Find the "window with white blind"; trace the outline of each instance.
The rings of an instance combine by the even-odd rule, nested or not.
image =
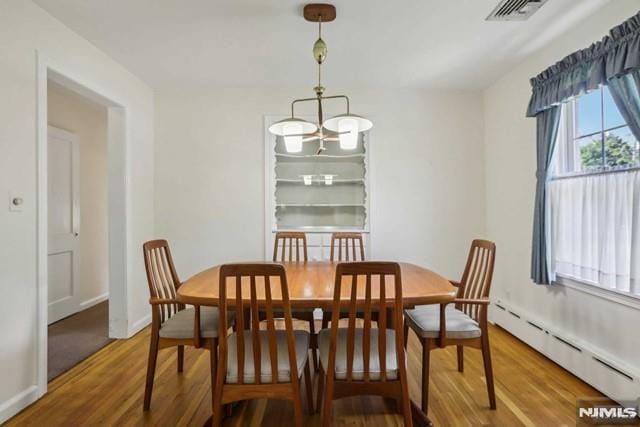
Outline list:
[[[549,254],[549,264],[552,275],[571,278],[580,282],[622,293],[640,298],[640,145],[621,116],[606,86],[577,97],[563,104],[561,122],[556,143],[553,164],[553,176],[548,184]]]

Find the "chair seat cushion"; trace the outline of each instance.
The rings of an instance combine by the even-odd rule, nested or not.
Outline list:
[[[291,380],[286,330],[276,330],[278,372],[277,377],[277,382],[290,382]],[[255,372],[252,335],[251,330],[244,330],[244,374],[243,383],[255,384]],[[304,366],[308,358],[309,340],[309,333],[302,330],[293,330],[294,336],[298,378],[302,375]],[[260,356],[261,360],[260,369],[260,379],[262,383],[268,383],[272,381],[270,352],[269,348],[268,331],[260,331]],[[233,333],[227,339],[228,353],[226,383],[238,383],[237,333]]]
[[[337,379],[347,379],[347,346],[348,328],[338,328],[337,339],[335,369],[335,375]],[[396,354],[395,337],[395,331],[390,329],[386,329],[386,378],[392,380],[398,378],[398,366]],[[379,329],[373,328],[370,331],[369,370],[371,380],[379,380],[381,377],[381,371],[378,344]],[[355,328],[355,337],[354,356],[352,378],[355,380],[364,380],[363,336],[364,330],[361,328]],[[318,335],[318,346],[320,353],[320,358],[322,366],[326,369],[328,365],[329,354],[331,335],[331,329],[322,329]]]
[[[423,338],[438,338],[440,333],[440,305],[417,306],[415,309],[405,310],[405,320],[409,326],[415,331],[417,335]],[[447,338],[456,339],[467,339],[476,338],[481,336],[481,330],[477,322],[463,312],[449,305],[445,310],[446,320],[446,334]]]
[[[194,325],[195,309],[192,307],[181,310],[168,319],[161,325],[159,333],[160,337],[164,338],[183,339],[188,339],[194,337]],[[219,313],[217,307],[206,307],[202,306],[200,310],[200,336],[204,338],[212,338],[218,336],[219,318]]]

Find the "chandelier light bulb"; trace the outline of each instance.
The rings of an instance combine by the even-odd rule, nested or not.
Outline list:
[[[344,150],[353,150],[357,147],[358,141],[358,122],[354,118],[346,117],[339,120],[338,125],[340,148]]]
[[[286,151],[289,153],[298,153],[302,151],[302,138],[303,128],[301,124],[297,123],[290,123],[285,125],[284,126],[284,139]]]
[[[324,177],[324,181],[325,185],[329,186],[333,184],[333,175],[325,175]]]
[[[313,176],[311,175],[303,175],[303,177],[304,185],[309,186],[312,184],[312,180]]]

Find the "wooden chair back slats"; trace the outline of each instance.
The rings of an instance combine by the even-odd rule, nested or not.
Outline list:
[[[365,261],[363,238],[361,233],[355,233],[337,232],[332,234],[331,240],[330,259],[332,262],[336,261],[340,262],[344,261]],[[336,248],[337,246],[337,259],[335,256]],[[343,257],[343,246],[345,256]],[[358,260],[358,254],[361,259]]]
[[[167,300],[176,300],[176,290],[180,285],[168,244],[166,240],[155,240],[144,243],[143,247],[143,251],[145,266],[150,294],[152,298]],[[183,308],[183,305],[175,303],[173,304],[163,304],[159,306],[155,306],[154,310],[158,310],[161,323],[166,321],[176,313]]]
[[[307,249],[307,242],[305,233],[301,232],[277,232],[275,238],[272,262],[277,262],[280,257],[280,262],[295,262],[302,261],[307,262],[308,258]],[[278,258],[278,249],[282,249]],[[295,246],[295,258],[294,255],[294,244]],[[288,258],[287,255],[287,246],[288,248]]]
[[[219,361],[218,374],[225,378],[228,364],[228,339],[227,335],[229,303],[233,301],[233,309],[236,313],[236,349],[238,373],[237,384],[246,384],[245,373],[245,334],[249,334],[252,345],[255,379],[253,384],[262,384],[261,373],[261,335],[259,319],[259,311],[266,312],[266,326],[271,372],[271,383],[278,383],[278,362],[276,330],[274,312],[274,305],[277,305],[277,311],[284,313],[285,327],[289,357],[291,379],[298,378],[292,320],[285,269],[281,264],[228,264],[220,267],[219,300],[220,321],[219,326]],[[246,311],[246,300],[250,300],[248,309],[251,315],[247,325],[242,314]],[[280,288],[281,299],[277,300],[273,298],[273,287]],[[265,295],[264,302],[258,307],[258,294]],[[233,297],[228,297],[228,290],[232,285],[235,290]],[[275,286],[271,280],[277,276],[279,283]],[[264,287],[264,293],[259,292],[260,286]]]
[[[472,242],[463,275],[461,281],[461,286],[458,292],[458,298],[473,299],[488,298],[492,280],[495,258],[495,244],[489,241],[477,239]],[[479,304],[457,304],[456,307],[464,312],[477,321],[487,308]]]
[[[372,315],[374,311],[379,313],[378,322],[378,357],[380,365],[380,381],[387,381],[386,369],[387,365],[387,345],[395,345],[399,369],[404,369],[404,349],[402,333],[402,288],[400,267],[397,263],[385,262],[354,262],[337,264],[332,316],[330,349],[327,370],[328,375],[334,375],[335,369],[335,360],[341,302],[341,295],[346,295],[342,290],[344,284],[350,287],[349,292],[348,321],[346,343],[347,370],[345,381],[350,382],[355,381],[353,375],[357,336],[356,329],[356,318],[359,310],[363,320],[362,333],[363,382],[371,382],[371,374],[370,357],[371,347]],[[390,307],[394,316],[393,325],[397,339],[395,343],[387,343],[387,336],[386,332],[387,322],[386,313]],[[393,297],[393,302],[389,307],[386,290],[386,276],[394,276]],[[378,284],[378,295],[373,295],[374,279]],[[358,296],[364,293],[364,300],[358,301]],[[343,277],[350,277],[352,280],[343,280]],[[359,279],[364,276],[364,281]]]

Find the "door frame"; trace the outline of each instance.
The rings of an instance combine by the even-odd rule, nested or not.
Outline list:
[[[127,195],[130,184],[127,179],[127,155],[128,151],[127,116],[128,111],[122,102],[81,77],[83,71],[77,70],[38,51],[36,55],[37,72],[36,77],[36,130],[37,134],[36,151],[36,163],[37,177],[36,184],[37,204],[36,225],[37,233],[36,256],[37,262],[37,358],[36,362],[38,399],[47,392],[48,314],[48,204],[47,196],[48,172],[48,116],[47,95],[48,81],[51,80],[107,108],[108,180],[108,224],[109,302],[109,336],[115,338],[124,338],[128,336],[127,243],[128,220],[129,216]]]

